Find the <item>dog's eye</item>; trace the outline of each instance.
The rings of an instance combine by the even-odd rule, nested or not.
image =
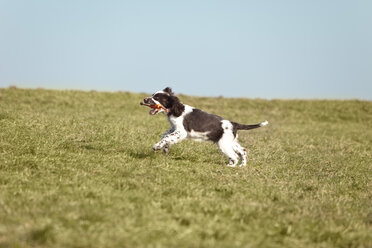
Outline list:
[[[153,98],[154,100],[158,100],[160,99],[156,96],[154,96]]]

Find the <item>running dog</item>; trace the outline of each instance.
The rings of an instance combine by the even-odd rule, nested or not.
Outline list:
[[[168,87],[163,90],[156,92],[150,97],[146,97],[140,104],[151,108],[150,114],[154,115],[162,112],[166,114],[171,127],[162,136],[161,140],[152,147],[153,151],[163,150],[164,153],[168,153],[170,146],[187,138],[200,141],[211,141],[217,144],[221,152],[227,156],[229,160],[227,166],[231,167],[235,167],[241,158],[240,166],[246,166],[247,160],[247,151],[238,142],[237,130],[248,130],[261,127],[267,125],[267,121],[252,125],[247,125],[241,124],[227,120],[219,116],[211,114],[185,104],[181,103],[177,96],[174,95],[171,88]]]

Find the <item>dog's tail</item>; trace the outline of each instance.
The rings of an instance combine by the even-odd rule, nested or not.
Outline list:
[[[237,130],[248,130],[257,128],[268,125],[269,122],[267,120],[265,121],[257,124],[249,125],[241,124],[237,123],[233,123],[234,129]]]

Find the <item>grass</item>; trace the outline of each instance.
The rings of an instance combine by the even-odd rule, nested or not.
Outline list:
[[[149,116],[146,108],[138,105],[145,94],[38,90],[0,89],[0,247],[372,247],[372,103],[367,101],[293,100],[279,100],[203,98],[180,95],[181,101],[241,123],[254,123],[268,119],[270,126],[250,131],[240,131],[240,141],[249,151],[247,168],[226,168],[227,160],[213,143],[199,143],[188,141],[175,145],[167,157],[150,149],[169,125],[163,115]]]

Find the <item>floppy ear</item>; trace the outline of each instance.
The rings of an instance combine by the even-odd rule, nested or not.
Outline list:
[[[181,116],[185,108],[183,104],[179,101],[178,97],[174,96],[171,96],[172,103],[172,107],[170,109],[170,114],[172,114],[176,117],[177,117]]]
[[[166,87],[163,91],[171,95],[174,95],[174,93],[173,93],[171,88],[170,87]]]

